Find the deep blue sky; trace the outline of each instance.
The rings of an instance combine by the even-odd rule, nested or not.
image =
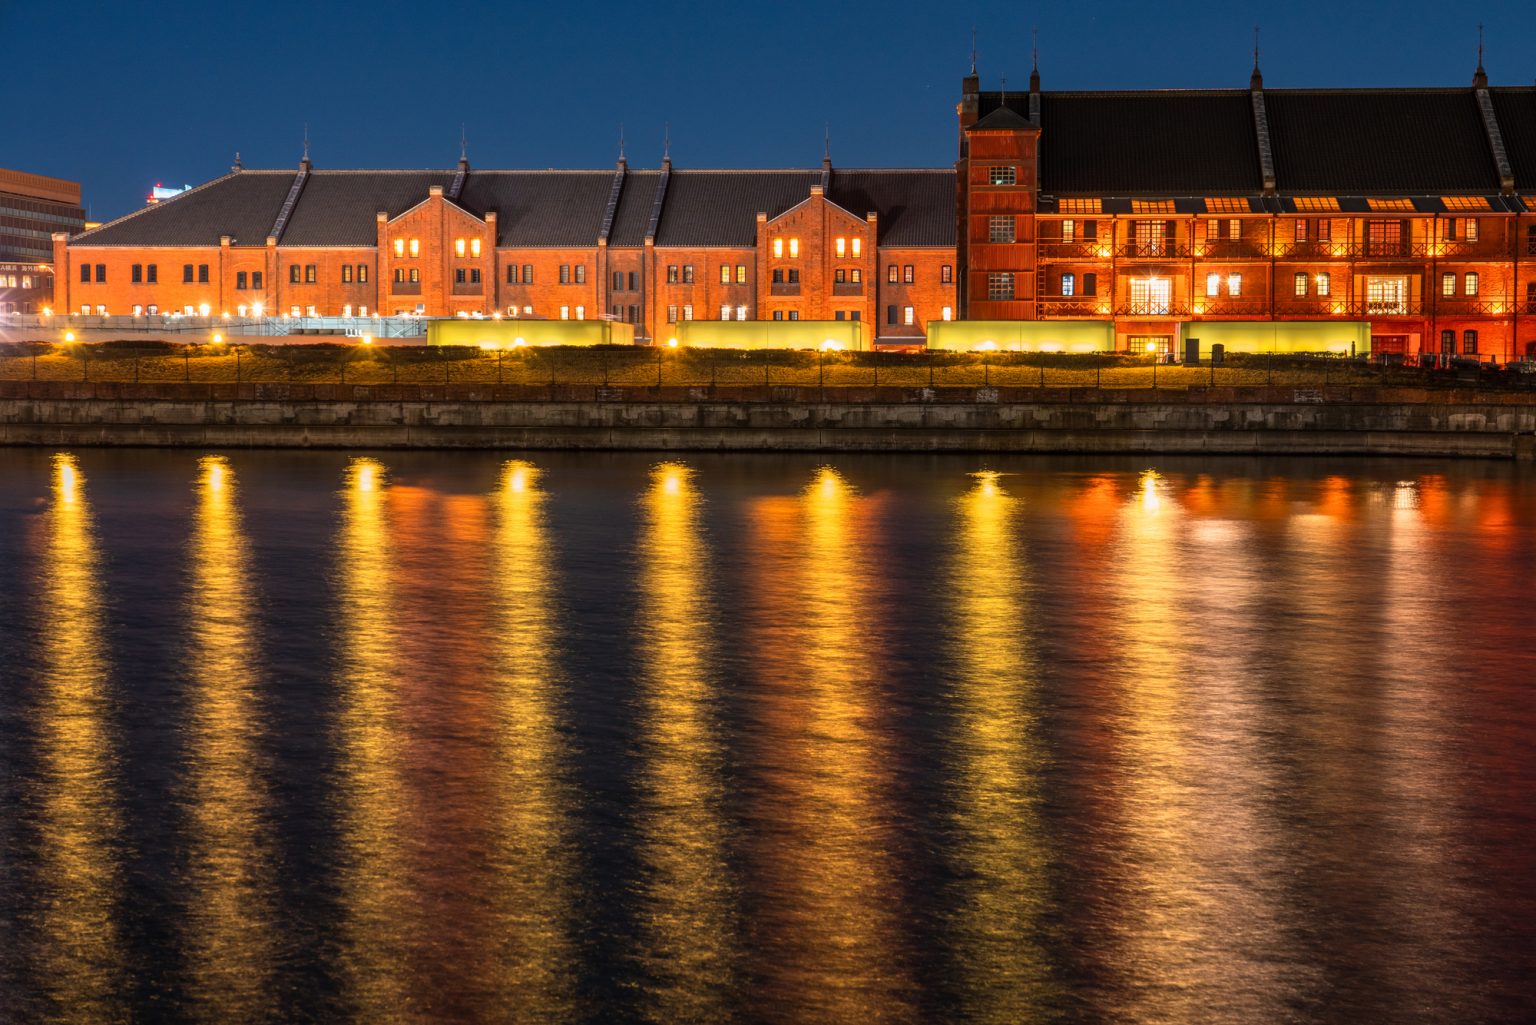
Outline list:
[[[664,123],[671,122],[672,156],[679,166],[807,166],[820,160],[824,123],[830,122],[834,162],[846,165],[935,166],[954,160],[954,112],[975,23],[984,87],[1026,86],[1031,27],[1037,24],[1046,89],[1246,86],[1254,24],[1262,24],[1263,68],[1268,86],[1468,85],[1476,62],[1476,21],[1488,22],[1486,66],[1494,84],[1530,84],[1536,74],[1536,25],[1527,2],[1253,3],[1167,5],[1145,2],[1018,3],[656,0],[475,4],[452,2],[281,0],[44,3],[0,0],[0,165],[81,180],[94,218],[106,219],[136,208],[152,183],[198,183],[227,170],[238,148],[247,167],[294,166],[307,120],[316,167],[443,167],[456,161],[461,121],[467,126],[472,164],[507,167],[611,167],[622,122],[633,166],[660,161]]]

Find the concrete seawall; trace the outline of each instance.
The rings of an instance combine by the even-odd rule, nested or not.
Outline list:
[[[1536,455],[1536,401],[1519,394],[1480,395],[1455,392],[1331,392],[1258,389],[1163,392],[1029,389],[843,389],[825,394],[814,388],[656,389],[290,385],[141,385],[77,382],[0,382],[0,445],[263,447],[995,452],[1115,452],[1429,455],[1529,459]]]

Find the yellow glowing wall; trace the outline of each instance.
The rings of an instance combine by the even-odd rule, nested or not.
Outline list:
[[[1199,339],[1202,358],[1207,358],[1213,344],[1222,344],[1228,353],[1301,353],[1366,354],[1370,351],[1370,326],[1368,322],[1316,322],[1300,321],[1274,322],[1232,322],[1206,321],[1181,324],[1178,351],[1182,355],[1184,339]]]
[[[428,321],[426,342],[430,345],[449,345],[505,349],[520,346],[569,346],[632,345],[634,341],[634,326],[626,323],[598,320],[479,320],[455,318]]]
[[[744,350],[767,349],[814,349],[833,348],[846,351],[858,351],[866,348],[864,325],[861,321],[684,321],[671,326],[671,331],[662,340],[676,338],[680,347],[738,349]]]
[[[928,323],[928,349],[971,352],[1000,351],[1087,353],[1111,351],[1115,348],[1114,324],[1108,321],[936,321]]]

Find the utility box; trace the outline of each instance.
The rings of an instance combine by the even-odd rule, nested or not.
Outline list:
[[[1224,365],[1225,346],[1219,343],[1211,345],[1211,361],[1212,365]]]
[[[1200,363],[1200,342],[1198,338],[1186,338],[1184,342],[1184,354],[1183,359],[1186,364],[1194,365]]]

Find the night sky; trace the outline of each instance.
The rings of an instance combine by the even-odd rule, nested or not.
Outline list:
[[[1477,20],[1488,22],[1486,64],[1493,84],[1530,84],[1536,74],[1536,26],[1527,3],[1240,3],[1173,6],[1155,3],[811,3],[590,1],[584,4],[288,0],[223,3],[0,0],[0,166],[81,180],[92,217],[101,221],[137,208],[152,184],[196,184],[226,171],[238,149],[247,167],[291,167],[298,163],[306,120],[317,167],[445,167],[457,160],[461,122],[467,130],[471,163],[485,167],[611,167],[622,122],[632,166],[654,166],[661,156],[664,124],[670,121],[673,159],[681,166],[768,167],[813,165],[820,160],[824,124],[830,124],[834,162],[847,166],[937,166],[954,160],[954,111],[975,24],[984,88],[1027,87],[1031,26],[1038,26],[1044,88],[1243,87],[1248,80],[1254,24],[1262,25],[1263,68],[1268,86],[1468,85],[1476,62]]]

